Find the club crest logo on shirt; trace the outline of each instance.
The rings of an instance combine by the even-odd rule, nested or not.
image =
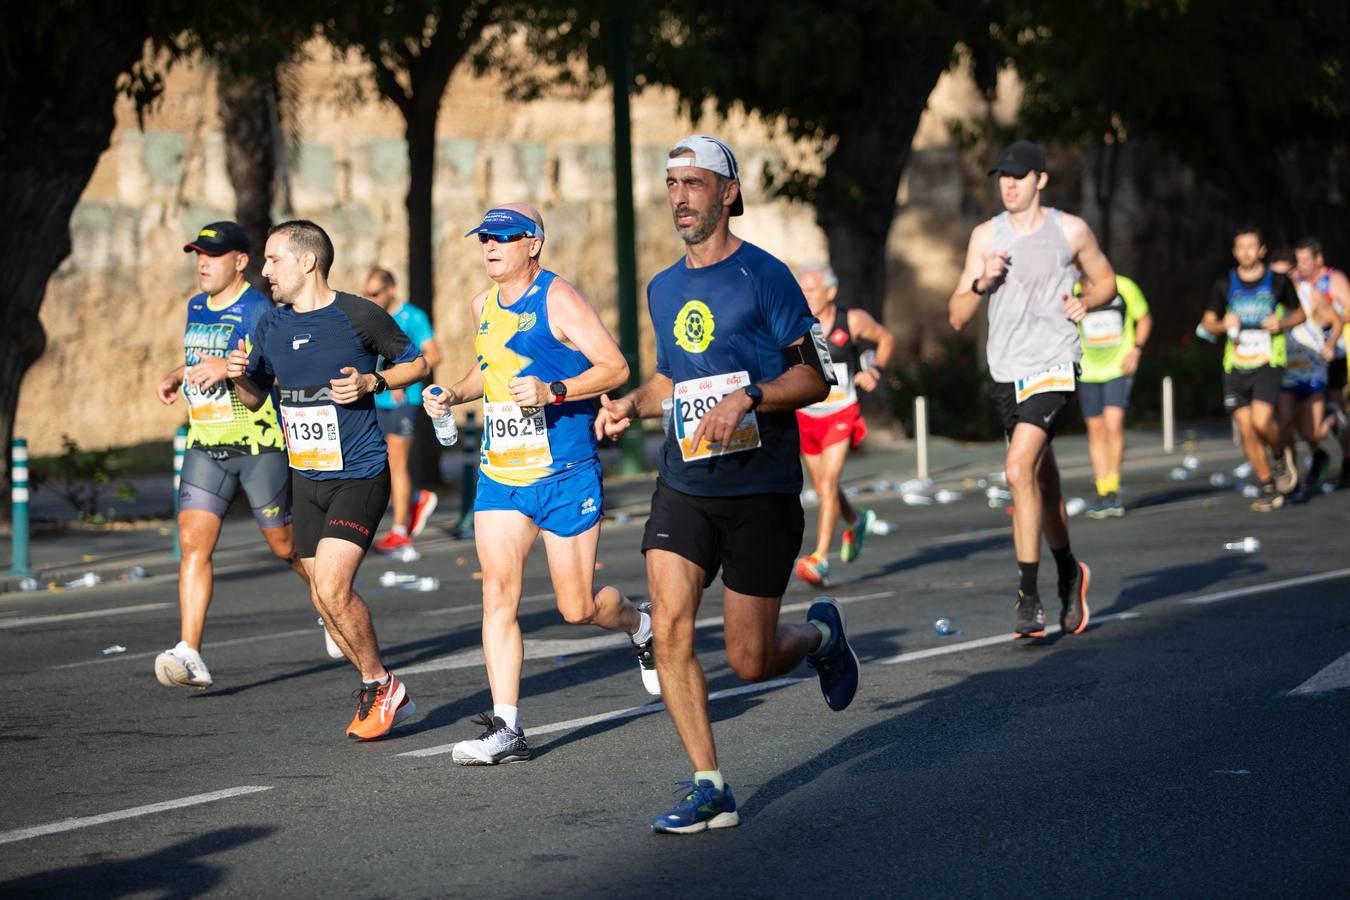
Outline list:
[[[831,333],[829,337],[830,342],[840,347],[844,347],[849,341],[849,333],[840,328],[835,328]]]
[[[714,339],[715,322],[712,312],[706,304],[698,300],[688,300],[676,316],[673,330],[677,345],[686,352],[701,353],[705,351]]]
[[[533,328],[536,323],[537,318],[535,313],[526,313],[519,316],[517,322],[517,328],[518,332],[526,332]]]
[[[488,321],[480,321],[479,326],[478,333],[481,335],[485,335],[489,332],[490,324]]]

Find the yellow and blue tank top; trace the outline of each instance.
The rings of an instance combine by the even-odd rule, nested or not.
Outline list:
[[[272,398],[268,397],[258,411],[249,410],[239,399],[232,383],[226,380],[203,392],[189,386],[185,380],[182,391],[186,397],[189,415],[188,446],[245,454],[282,450],[284,444]],[[214,301],[205,293],[196,294],[188,302],[187,322],[184,337],[184,362],[187,367],[196,365],[203,354],[225,358],[241,337],[252,350],[253,333],[261,319],[273,310],[273,303],[260,292],[246,282],[236,294]]]
[[[576,376],[592,367],[585,354],[559,341],[553,334],[548,316],[547,296],[556,274],[543,269],[520,298],[508,306],[501,303],[499,286],[494,283],[485,300],[474,345],[477,362],[482,373],[485,404],[511,402],[509,383],[516,377],[534,376],[547,384]],[[495,436],[491,427],[485,428],[480,450],[480,473],[500,483],[516,486],[531,485],[598,458],[593,431],[595,400],[568,401],[542,407],[550,460],[538,465],[537,456],[521,456],[519,464],[503,464],[503,455],[492,452],[494,441],[506,442],[506,435]]]

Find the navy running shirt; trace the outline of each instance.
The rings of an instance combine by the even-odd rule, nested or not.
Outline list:
[[[390,365],[411,361],[422,355],[389,314],[370,301],[338,291],[333,303],[303,314],[287,304],[277,308],[258,322],[246,374],[264,393],[276,385],[279,411],[292,467],[313,480],[374,478],[388,465],[384,435],[378,425],[373,395],[367,394],[352,404],[333,404],[329,381],[344,377],[340,370],[349,366],[364,374],[375,372],[380,356]]]
[[[807,335],[816,321],[796,280],[783,262],[745,241],[731,256],[709,267],[690,269],[683,258],[653,278],[648,287],[648,305],[654,328],[657,351],[657,370],[676,384],[745,370],[751,384],[774,380],[786,370],[781,350]],[[697,496],[740,496],[763,493],[799,493],[803,485],[795,412],[757,412],[761,447],[706,459],[684,460],[676,435],[679,427],[671,427],[659,455],[660,477],[675,490]]]

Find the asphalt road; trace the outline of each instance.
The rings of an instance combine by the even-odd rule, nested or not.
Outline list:
[[[743,686],[724,664],[718,591],[707,597],[698,629],[723,769],[743,810],[740,828],[688,837],[653,836],[647,823],[673,803],[674,781],[690,774],[667,716],[647,699],[625,640],[564,624],[554,610],[541,548],[529,565],[522,619],[527,641],[522,718],[537,756],[527,764],[467,769],[450,763],[449,745],[477,733],[470,716],[491,705],[481,664],[473,548],[444,539],[423,542],[424,559],[407,565],[371,558],[361,574],[389,664],[402,674],[420,710],[387,740],[360,746],[343,737],[358,680],[350,668],[325,658],[321,633],[293,574],[254,562],[221,573],[204,652],[217,687],[194,696],[156,684],[152,656],[176,639],[175,579],[169,576],[48,596],[9,594],[0,598],[1,757],[7,778],[0,811],[0,896],[728,896],[1346,896],[1350,889],[1350,626],[1349,491],[1263,516],[1233,492],[1166,480],[1163,470],[1130,478],[1136,507],[1121,521],[1072,520],[1074,549],[1092,568],[1093,625],[1083,636],[1012,642],[1014,572],[1007,515],[978,498],[920,509],[883,495],[874,504],[897,530],[872,539],[858,563],[834,571],[854,645],[864,661],[861,692],[849,711],[829,713],[806,667],[773,684]],[[639,523],[605,526],[598,578],[643,595]],[[441,591],[415,594],[376,586],[385,568],[440,576]],[[784,618],[801,619],[813,592],[795,583],[784,601]],[[1252,534],[1264,545],[1253,555],[1226,553],[1221,544]],[[936,636],[936,618],[949,617],[962,634]],[[1053,564],[1045,565],[1041,594],[1052,597]]]

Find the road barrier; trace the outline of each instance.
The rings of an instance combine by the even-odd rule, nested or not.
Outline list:
[[[26,440],[21,437],[12,440],[10,478],[12,486],[12,543],[10,576],[27,576],[32,574],[30,568],[29,483],[28,450]]]
[[[1175,426],[1173,381],[1171,376],[1163,376],[1161,383],[1162,395],[1161,399],[1163,438],[1163,448],[1165,453],[1172,453],[1174,449]]]
[[[173,509],[174,513],[172,530],[173,536],[171,554],[171,560],[181,560],[181,551],[178,518],[181,475],[187,442],[188,430],[187,426],[181,426],[176,433],[174,440],[173,483]]]
[[[914,406],[914,413],[917,469],[916,477],[921,480],[929,478],[928,453],[928,422],[925,396],[915,397]]]

